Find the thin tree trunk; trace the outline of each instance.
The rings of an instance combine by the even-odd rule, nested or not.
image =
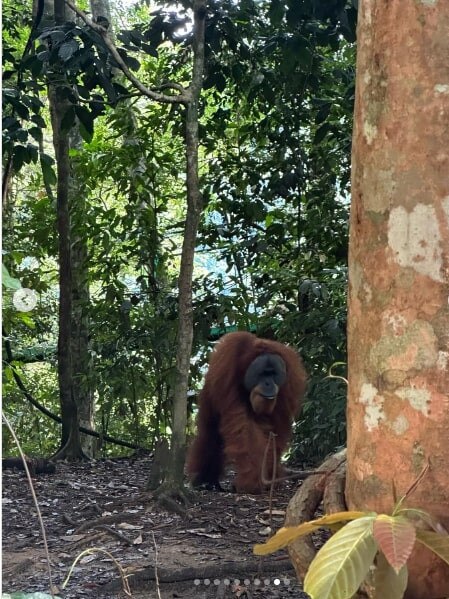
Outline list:
[[[95,430],[94,409],[94,396],[92,388],[92,370],[89,347],[89,332],[90,328],[88,312],[90,301],[88,251],[86,228],[83,219],[86,209],[86,199],[80,185],[76,170],[76,165],[70,162],[71,169],[68,188],[68,200],[70,219],[71,259],[72,266],[71,287],[72,306],[71,313],[71,362],[73,386],[73,396],[78,412],[79,424],[91,430]],[[83,452],[90,457],[94,457],[98,444],[96,438],[82,433],[80,439]],[[78,126],[74,125],[68,135],[70,149],[82,149],[82,140]],[[76,16],[66,7],[66,17],[76,21]],[[96,9],[99,2],[94,2],[91,6],[94,18],[98,16]],[[99,9],[102,15],[105,7]]]
[[[182,486],[186,444],[187,410],[187,395],[193,337],[192,286],[195,247],[198,228],[203,206],[203,202],[199,187],[198,160],[198,123],[199,113],[198,109],[204,70],[204,39],[206,8],[206,0],[195,0],[193,6],[194,15],[193,68],[191,90],[191,99],[186,108],[186,148],[187,170],[187,212],[182,250],[179,283],[179,315],[176,362],[176,380],[174,389],[171,448],[166,482],[176,487]]]
[[[76,162],[71,161],[72,171],[69,181],[69,202],[72,274],[71,287],[72,304],[71,321],[71,346],[73,395],[78,411],[79,425],[95,431],[94,404],[94,395],[92,387],[92,363],[90,355],[89,335],[90,331],[89,313],[90,299],[88,248],[88,237],[84,219],[86,211],[86,195],[80,183],[80,178],[76,168]],[[81,446],[85,455],[89,457],[95,457],[98,446],[98,442],[95,437],[81,433],[80,438]],[[83,144],[78,125],[76,123],[69,133],[69,148],[81,150]],[[73,12],[66,8],[68,19],[75,21],[76,17]]]
[[[449,454],[448,441],[449,419],[448,399],[449,381],[449,181],[449,91],[448,68],[449,46],[449,2],[402,0],[365,0],[359,4],[357,83],[353,152],[348,339],[349,372],[347,501],[349,508],[391,513],[395,502],[414,482],[426,464],[430,465],[429,471],[407,500],[407,506],[423,509],[449,531]],[[411,556],[407,599],[439,599],[449,596],[449,567],[420,545]]]
[[[53,134],[53,138],[57,167],[57,225],[59,244],[59,323],[58,346],[58,372],[62,425],[61,440],[61,448],[54,458],[64,458],[75,459],[83,457],[80,442],[78,412],[73,390],[71,341],[72,335],[72,258],[71,251],[69,201],[69,187],[71,183],[71,174],[69,154],[70,145],[68,132],[62,130],[61,123],[64,116],[71,105],[64,94],[64,87],[59,83],[50,83],[48,93]],[[54,19],[57,25],[65,22],[64,0],[56,0],[54,4]],[[51,2],[46,2],[47,18],[52,9]]]
[[[85,196],[80,187],[75,170],[69,190],[69,209],[71,217],[71,238],[72,268],[71,291],[72,298],[71,327],[71,353],[72,363],[73,397],[78,409],[79,424],[91,430],[95,430],[94,411],[94,396],[92,388],[92,382],[91,361],[89,349],[89,317],[88,313],[90,301],[87,236],[87,230],[82,220],[86,210]],[[97,442],[95,438],[81,433],[81,445],[85,454],[90,457],[95,457]],[[70,135],[69,144],[70,148],[80,148],[82,144],[78,129],[74,127]]]
[[[95,20],[99,18],[106,19],[111,24],[111,14],[109,0],[90,0],[90,6],[92,14]],[[113,40],[114,34],[113,30],[110,30],[109,33]]]

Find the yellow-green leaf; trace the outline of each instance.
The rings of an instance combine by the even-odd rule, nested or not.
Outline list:
[[[345,512],[340,512],[324,516],[318,519],[292,527],[284,527],[277,531],[275,535],[269,539],[263,544],[256,544],[253,549],[254,554],[259,555],[264,555],[275,552],[291,543],[298,538],[314,532],[318,528],[331,526],[337,523],[353,520],[366,516],[366,512],[350,511]]]
[[[416,530],[416,539],[430,549],[444,561],[449,565],[449,535],[443,535],[432,531],[428,531]]]
[[[383,554],[379,552],[376,562],[376,568],[374,576],[374,599],[402,599],[407,586],[408,576],[407,566],[405,565],[400,569],[398,573],[392,568]]]
[[[314,599],[349,599],[356,592],[366,575],[372,563],[377,551],[377,546],[374,540],[372,528],[375,516],[365,516],[349,523],[327,541],[317,554],[311,564],[304,581],[304,591]]]
[[[430,528],[436,532],[440,532],[441,526],[437,519],[426,511],[416,508],[402,508],[395,513],[396,516],[405,516],[409,520],[413,522],[413,520],[421,520],[427,524]]]
[[[414,546],[416,537],[416,530],[412,523],[402,516],[390,516],[382,514],[376,517],[373,527],[373,535],[381,551],[389,563],[394,569],[397,574],[405,564],[410,556]]]

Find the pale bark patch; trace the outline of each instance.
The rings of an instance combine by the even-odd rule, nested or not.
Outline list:
[[[403,335],[407,326],[407,322],[404,316],[391,310],[384,312],[383,317],[384,325],[393,332],[394,335]]]
[[[446,219],[449,225],[449,196],[448,196],[443,199],[442,204],[443,210],[445,214]]]
[[[439,370],[446,371],[448,367],[449,361],[449,352],[444,351],[440,351],[438,354],[437,363],[437,369]]]
[[[368,384],[364,383],[361,388],[359,400],[365,407],[364,423],[367,430],[370,432],[379,427],[380,422],[385,420],[385,415],[383,410],[384,398],[372,384]]]
[[[401,206],[391,209],[388,226],[388,243],[393,252],[395,262],[402,267],[408,267],[439,282],[443,282],[442,271],[442,249],[441,238],[435,208],[429,205],[417,204],[413,210],[409,212]]]
[[[400,415],[391,423],[390,427],[396,435],[400,436],[408,430],[410,425],[408,420],[404,415]]]
[[[375,369],[382,373],[391,370],[397,370],[408,371],[413,369],[420,370],[436,365],[438,357],[438,341],[432,326],[428,322],[421,320],[416,320],[408,325],[404,330],[402,335],[384,335],[373,347],[370,352],[370,362]]]
[[[360,481],[364,480],[373,474],[373,467],[371,463],[356,456],[354,456],[353,461],[352,467],[353,469],[353,473],[356,479]]]
[[[366,139],[367,145],[371,145],[377,136],[378,131],[377,126],[371,123],[367,120],[365,120],[363,124],[363,132]]]
[[[394,171],[391,169],[379,169],[377,163],[374,167],[367,166],[364,170],[364,184],[372,191],[365,197],[365,205],[367,210],[377,213],[383,214],[389,209],[396,187],[396,182],[394,176]]]
[[[434,89],[435,93],[448,94],[449,94],[449,84],[436,84],[434,87]]]
[[[429,405],[431,400],[431,396],[430,392],[426,389],[421,389],[409,387],[404,387],[396,390],[396,394],[402,399],[408,402],[413,409],[422,413],[423,415],[428,416],[429,414]]]

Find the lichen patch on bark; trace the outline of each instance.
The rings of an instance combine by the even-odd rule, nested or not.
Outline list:
[[[390,425],[390,427],[396,435],[400,436],[401,435],[407,431],[409,427],[409,422],[407,418],[403,415],[402,414],[395,418],[395,419]]]
[[[402,206],[398,206],[392,209],[389,216],[388,231],[388,243],[393,253],[393,258],[400,267],[409,267],[420,273],[428,276],[438,282],[443,281],[442,268],[442,251],[441,238],[435,207],[418,203],[410,213]]]
[[[404,371],[419,370],[435,366],[438,359],[437,339],[435,333],[431,324],[423,320],[417,320],[410,323],[404,329],[403,334],[399,335],[395,334],[382,336],[379,340],[372,348],[370,352],[370,363],[373,368],[379,372],[383,373],[391,370],[400,370]]]
[[[379,426],[380,422],[385,421],[385,414],[383,408],[384,398],[372,384],[363,384],[360,393],[359,402],[365,406],[364,422],[366,429],[370,432]]]
[[[434,89],[435,93],[448,94],[449,94],[449,84],[436,84],[434,87]]]
[[[426,416],[430,415],[429,414],[429,405],[431,400],[431,396],[430,392],[426,389],[422,389],[410,387],[404,387],[396,390],[396,394],[402,399],[408,402],[413,409],[420,412]]]

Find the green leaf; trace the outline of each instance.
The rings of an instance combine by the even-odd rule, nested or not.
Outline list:
[[[80,133],[84,140],[89,143],[92,139],[94,130],[94,123],[92,113],[86,108],[82,106],[76,106],[75,109],[76,114],[79,120],[80,129]]]
[[[367,516],[350,522],[328,540],[315,557],[310,566],[304,581],[304,591],[314,599],[349,599],[358,589],[369,570],[377,551],[377,547],[373,537],[372,528],[375,516]]]
[[[58,55],[64,62],[68,61],[78,49],[79,45],[77,41],[72,39],[67,42],[61,45],[58,51]]]
[[[402,599],[408,582],[408,571],[406,565],[401,568],[398,573],[395,572],[382,553],[379,553],[376,560],[376,569],[374,575],[374,599]]]
[[[437,555],[444,561],[449,565],[449,535],[436,533],[437,532],[417,530],[416,533],[416,540],[423,544]]]
[[[3,118],[2,121],[2,129],[11,129],[16,130],[20,127],[20,123],[17,118],[10,116],[9,117]]]
[[[43,140],[43,135],[42,130],[38,127],[31,127],[28,131],[31,136],[38,142]]]
[[[9,289],[17,290],[21,288],[21,283],[18,279],[11,277],[7,269],[3,263],[2,266],[2,282],[3,286]]]
[[[17,316],[19,320],[21,320],[25,326],[26,326],[30,329],[35,329],[36,326],[34,321],[27,313],[23,312],[19,312]]]
[[[157,58],[159,57],[159,54],[156,48],[149,44],[143,43],[141,45],[142,50],[152,57]]]
[[[38,155],[39,155],[38,151],[38,147],[34,144],[28,143],[26,147],[27,154],[27,158],[26,161],[28,164],[32,162],[36,162],[38,159]]]
[[[305,46],[303,46],[298,48],[297,57],[297,61],[299,65],[305,68],[309,67],[312,61],[313,56],[309,48]]]
[[[329,528],[336,524],[339,524],[348,521],[366,517],[366,512],[348,511],[326,515],[318,519],[302,523],[300,525],[291,527],[284,527],[278,530],[274,536],[269,539],[263,544],[257,544],[252,548],[255,555],[265,555],[278,550],[286,546],[301,537],[309,534],[319,528]]]
[[[86,129],[86,128],[82,122],[80,122],[79,125],[79,132],[81,136],[86,143],[90,143],[91,142],[93,137],[93,133]]]
[[[3,81],[5,81],[11,78],[16,72],[15,70],[5,70],[3,73]]]
[[[36,55],[35,57],[34,55],[32,64],[30,65],[30,69],[33,76],[33,77],[37,78],[41,73],[43,68],[43,63]]]
[[[57,180],[56,174],[52,166],[47,161],[43,160],[43,158],[41,155],[41,165],[42,173],[45,185],[50,187],[56,184]]]
[[[327,134],[330,130],[330,125],[327,123],[325,123],[322,125],[316,130],[313,142],[314,145],[318,145],[326,136]]]
[[[28,108],[21,102],[19,101],[15,101],[13,102],[12,102],[16,112],[19,116],[21,118],[27,120],[29,119],[29,112]]]
[[[50,56],[50,51],[46,50],[44,50],[37,53],[37,57],[40,61],[44,62],[48,60]]]
[[[138,71],[140,67],[140,62],[135,58],[129,55],[122,52],[122,57],[124,61],[130,70]]]
[[[23,165],[25,161],[26,163],[27,152],[25,147],[21,145],[17,145],[14,147],[13,162],[13,166],[15,171],[18,172]]]
[[[38,114],[35,114],[31,116],[31,121],[33,122],[38,126],[36,127],[42,128],[40,129],[46,128],[46,123],[42,116]]]
[[[331,107],[332,106],[330,102],[326,102],[326,103],[322,105],[320,109],[318,111],[315,118],[315,123],[318,125],[325,121],[330,113]]]
[[[279,0],[272,0],[268,13],[269,18],[272,24],[276,27],[280,26],[285,13],[285,7],[284,3]]]
[[[8,382],[13,382],[14,380],[13,369],[9,364],[4,367],[3,370],[3,374],[5,378]]]
[[[71,106],[66,112],[61,122],[61,129],[64,133],[65,132],[69,131],[74,124],[75,122],[75,111],[73,106]]]
[[[53,157],[48,154],[44,153],[43,152],[40,156],[41,161],[45,162],[47,164],[51,165],[55,164],[55,161]]]

